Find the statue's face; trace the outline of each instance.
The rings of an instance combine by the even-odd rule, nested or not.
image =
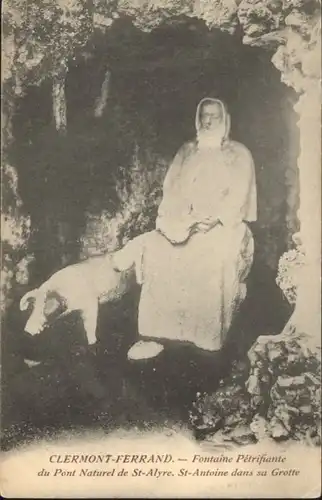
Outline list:
[[[222,122],[223,118],[223,114],[222,107],[217,103],[207,103],[202,106],[200,118],[201,128],[208,131],[212,130],[216,130]]]

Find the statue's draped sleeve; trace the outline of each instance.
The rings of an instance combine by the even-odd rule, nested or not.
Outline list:
[[[167,198],[169,194],[175,187],[181,172],[182,166],[185,158],[187,154],[187,146],[183,145],[178,151],[173,160],[168,170],[164,180],[163,187],[163,201]],[[161,213],[163,208],[162,202],[159,208],[159,214]]]
[[[224,226],[235,226],[243,221],[248,222],[254,222],[257,218],[257,201],[256,184],[254,162],[251,153],[243,146],[238,144],[236,148],[236,154],[237,160],[233,169],[229,189],[226,195],[222,200],[218,207],[218,218]]]
[[[173,240],[185,239],[188,235],[183,229],[186,225],[185,220],[190,218],[187,212],[189,201],[186,197],[184,186],[182,181],[183,171],[185,161],[190,155],[193,147],[193,143],[186,143],[179,149],[170,166],[165,177],[163,185],[163,195],[161,203],[158,209],[158,216],[156,222],[156,228],[169,237],[173,237]]]

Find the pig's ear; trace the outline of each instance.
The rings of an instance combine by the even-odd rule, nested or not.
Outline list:
[[[46,299],[44,307],[44,313],[46,317],[53,316],[51,315],[59,316],[63,314],[66,310],[67,308],[66,302],[62,296],[56,292],[54,291],[48,291],[46,297]]]
[[[29,302],[35,300],[38,292],[38,289],[35,289],[28,292],[21,298],[20,303],[20,310],[27,310],[29,305]]]

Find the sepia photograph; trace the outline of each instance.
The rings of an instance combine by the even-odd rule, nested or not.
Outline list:
[[[1,439],[0,492],[6,498],[190,498],[317,498],[321,490],[321,0],[6,0],[3,4],[2,28],[1,307]]]

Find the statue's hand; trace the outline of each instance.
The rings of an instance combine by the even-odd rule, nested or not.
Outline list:
[[[201,222],[196,225],[196,229],[198,232],[202,232],[206,233],[207,232],[213,227],[210,223],[205,222]]]
[[[199,222],[194,225],[195,231],[199,232],[203,232],[205,233],[207,232],[214,227],[219,223],[219,220],[217,219],[213,219],[207,218],[209,219],[204,219],[203,221]]]

